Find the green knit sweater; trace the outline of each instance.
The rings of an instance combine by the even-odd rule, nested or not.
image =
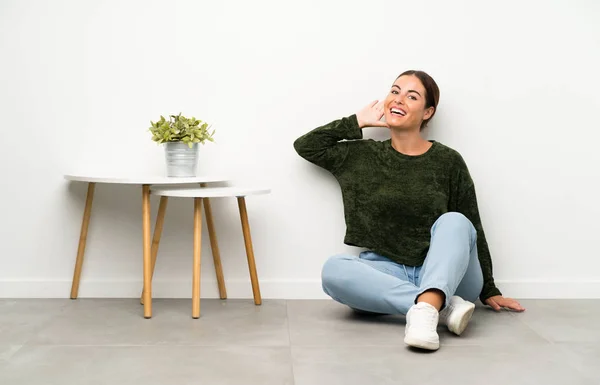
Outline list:
[[[458,152],[436,141],[432,141],[432,147],[423,155],[411,156],[400,153],[391,146],[391,140],[382,141],[364,140],[355,114],[314,129],[294,141],[294,147],[298,154],[306,160],[327,170],[335,176],[340,185],[343,199],[346,227],[345,244],[367,248],[398,263],[410,266],[422,266],[428,251],[431,226],[445,212],[460,212],[470,219],[477,231],[478,255],[483,272],[484,286],[479,298],[483,301],[491,296],[501,294],[494,282],[490,254],[480,219],[474,185],[465,162]]]

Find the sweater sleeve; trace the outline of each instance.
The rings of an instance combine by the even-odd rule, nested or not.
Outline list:
[[[457,169],[456,192],[456,211],[461,213],[467,217],[473,224],[477,232],[477,240],[478,256],[482,270],[484,282],[482,291],[480,294],[480,300],[484,303],[487,298],[497,295],[501,295],[500,290],[496,287],[493,276],[493,269],[491,257],[488,245],[480,217],[474,183],[464,161],[461,156]]]
[[[343,164],[348,154],[348,148],[347,143],[342,140],[363,139],[362,131],[359,127],[356,115],[353,115],[336,120],[325,125],[314,129],[295,140],[294,147],[297,153],[304,159],[333,173]]]

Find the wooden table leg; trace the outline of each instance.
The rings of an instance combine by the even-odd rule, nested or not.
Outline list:
[[[155,270],[156,261],[164,223],[164,219],[167,207],[168,200],[168,196],[161,196],[155,225],[154,232],[151,249],[151,279],[153,279],[153,275]],[[142,292],[140,303],[142,304],[144,303],[143,296],[143,290]]]
[[[227,294],[219,248],[212,214],[212,210],[209,198],[203,198],[204,204],[205,216],[209,235],[211,248],[217,280],[220,297],[221,300],[227,299]],[[206,183],[200,183],[201,187],[206,187]]]
[[[86,200],[80,233],[80,236],[74,273],[70,297],[72,299],[76,299],[78,295],[78,291],[80,282],[80,278],[83,264],[88,231],[95,188],[95,183],[91,182],[88,185]]]
[[[144,312],[144,318],[151,318],[152,314],[152,286],[151,263],[151,234],[150,211],[150,185],[142,185],[142,219],[143,241],[143,272],[144,288],[143,292]]]
[[[218,284],[220,299],[227,299],[227,295],[223,271],[220,255],[213,219],[211,206],[209,198],[203,198],[204,203],[205,215],[210,241],[214,264]]]
[[[256,305],[260,305],[262,303],[255,261],[249,225],[246,206],[244,197],[237,197],[244,237],[249,269],[253,291],[254,301]]]
[[[200,287],[201,265],[201,246],[202,224],[202,202],[203,198],[194,198],[193,243],[193,275],[192,284],[193,288],[192,293],[192,317],[196,319],[200,317]]]

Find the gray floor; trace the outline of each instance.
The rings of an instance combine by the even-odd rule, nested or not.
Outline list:
[[[600,300],[531,300],[521,301],[528,310],[523,314],[497,313],[479,306],[467,331],[460,337],[452,336],[440,325],[441,349],[433,354],[414,351],[403,345],[404,317],[358,317],[344,307],[331,301],[296,301],[266,300],[262,306],[256,308],[250,300],[202,300],[202,317],[198,320],[192,320],[190,300],[154,300],[154,316],[150,321],[142,318],[142,308],[135,299],[81,299],[75,300],[0,300],[0,384],[61,384],[170,384],[284,384],[311,385],[326,384],[361,385],[384,384],[562,384],[600,384]]]

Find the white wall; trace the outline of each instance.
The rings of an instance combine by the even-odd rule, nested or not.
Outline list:
[[[292,141],[312,128],[355,111],[373,99],[384,97],[396,75],[406,69],[425,69],[440,83],[441,104],[428,135],[462,152],[477,183],[480,206],[495,265],[495,277],[506,295],[520,297],[600,297],[600,256],[597,250],[600,184],[598,116],[600,76],[600,3],[592,1],[511,1],[496,3],[473,1],[227,1],[32,1],[0,0],[0,107],[3,137],[0,162],[4,176],[0,196],[0,297],[68,297],[85,195],[85,185],[63,181],[63,173],[87,170],[126,173],[164,173],[162,149],[152,142],[146,127],[160,115],[182,112],[214,123],[217,143],[202,147],[202,173],[223,173],[236,181],[271,185],[273,194],[247,199],[263,296],[267,298],[320,298],[320,266],[329,255],[354,249],[342,245],[344,226],[339,188],[331,176],[302,160],[293,152]],[[141,287],[141,195],[138,188],[98,185],[80,291],[81,297],[137,297]],[[155,297],[191,296],[191,201],[177,200],[169,206],[154,287]],[[213,202],[230,297],[251,297],[248,275],[235,200]],[[209,246],[204,246],[202,295],[214,298],[216,289]],[[385,130],[369,129],[366,136],[387,139]],[[153,217],[159,202],[153,198]]]

